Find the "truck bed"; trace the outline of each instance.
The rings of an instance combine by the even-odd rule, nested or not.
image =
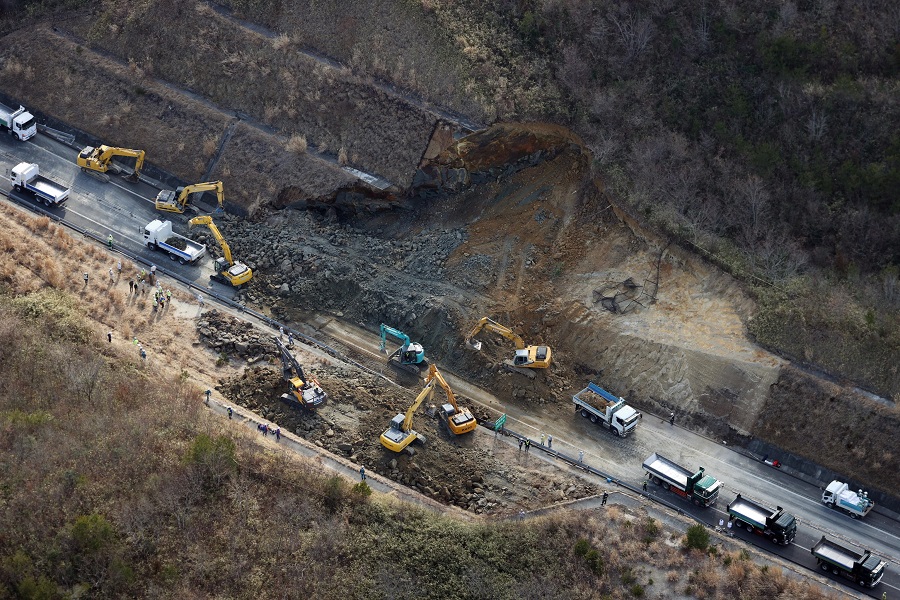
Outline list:
[[[27,184],[28,187],[37,192],[43,194],[56,198],[64,194],[68,189],[42,176],[39,176]]]
[[[686,488],[688,480],[694,473],[655,453],[650,457],[644,461],[643,466],[646,470],[659,475],[663,479],[676,483],[682,487],[682,489]]]
[[[593,383],[589,383],[587,387],[573,396],[574,400],[582,402],[591,406],[601,411],[605,411],[608,406],[618,403],[620,399]]]
[[[761,527],[765,527],[767,519],[772,513],[763,509],[764,508],[742,497],[732,502],[728,507],[729,512],[733,511],[744,517]]]
[[[863,556],[851,550],[840,546],[826,539],[819,542],[813,549],[813,554],[823,559],[839,565],[849,571],[853,570],[855,562]]]

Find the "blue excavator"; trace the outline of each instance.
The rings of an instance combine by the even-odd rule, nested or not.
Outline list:
[[[380,327],[381,342],[379,351],[386,352],[387,334],[401,341],[403,344],[388,357],[388,364],[399,369],[418,376],[420,368],[427,367],[427,361],[425,360],[424,349],[421,344],[411,342],[410,338],[403,332],[395,328],[386,325],[382,323]]]

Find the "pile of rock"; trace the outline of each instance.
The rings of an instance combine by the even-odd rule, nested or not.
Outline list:
[[[260,333],[251,323],[238,320],[213,308],[201,316],[196,325],[201,342],[207,346],[221,353],[232,355],[254,362],[264,356],[269,355],[277,356],[277,349],[271,338]]]

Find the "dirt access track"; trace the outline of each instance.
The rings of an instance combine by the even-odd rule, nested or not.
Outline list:
[[[373,329],[384,321],[424,344],[428,358],[533,411],[569,410],[571,394],[591,379],[645,411],[677,414],[680,422],[720,439],[743,441],[750,437],[779,444],[785,450],[848,474],[870,487],[883,487],[900,468],[900,456],[878,444],[900,430],[897,407],[882,405],[847,388],[800,373],[784,377],[786,362],[756,347],[745,333],[755,308],[740,283],[625,217],[590,168],[591,158],[577,137],[560,127],[538,124],[500,124],[462,138],[452,116],[416,103],[337,64],[292,51],[296,42],[255,29],[203,4],[176,6],[191,19],[155,19],[171,5],[149,2],[141,19],[125,28],[85,17],[8,34],[0,50],[0,86],[6,94],[74,129],[111,144],[147,149],[150,162],[184,180],[223,179],[229,206],[251,219],[222,219],[233,251],[254,269],[255,277],[239,298],[278,317],[299,323],[316,310]],[[551,344],[556,364],[533,380],[505,374],[498,364],[513,353],[510,343],[483,333],[484,349],[479,355],[464,350],[463,337],[482,315],[513,327],[529,343]],[[824,411],[840,427],[834,438],[848,441],[822,449],[821,439],[805,434],[807,417]],[[344,165],[375,175],[390,184],[384,191],[369,187]],[[126,53],[133,47],[146,48],[147,60],[136,61]],[[188,30],[199,14],[203,31]]]

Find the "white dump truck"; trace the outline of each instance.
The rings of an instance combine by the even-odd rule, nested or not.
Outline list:
[[[67,200],[70,192],[69,188],[41,175],[38,164],[23,162],[12,168],[9,173],[9,177],[13,190],[27,192],[35,196],[39,201],[48,206],[58,206]]]
[[[822,498],[822,502],[828,506],[842,510],[847,513],[853,518],[860,518],[865,516],[875,507],[875,502],[869,498],[867,492],[862,491],[861,489],[855,492],[850,488],[848,484],[834,479],[823,492]]]
[[[167,253],[172,260],[178,260],[181,264],[194,263],[206,254],[206,246],[173,232],[171,221],[154,220],[145,226],[143,233],[144,242],[149,248]]]
[[[599,424],[609,428],[611,432],[621,437],[625,437],[636,428],[638,422],[642,415],[626,403],[624,399],[615,396],[591,382],[588,386],[573,396],[573,401],[576,412],[580,413],[582,417],[589,418],[592,423]]]
[[[7,129],[9,133],[21,141],[27,140],[35,136],[37,132],[37,126],[35,117],[22,106],[17,109],[12,109],[0,103],[0,128]]]

